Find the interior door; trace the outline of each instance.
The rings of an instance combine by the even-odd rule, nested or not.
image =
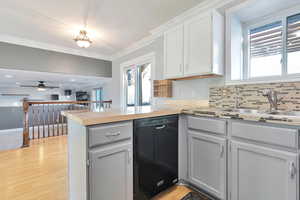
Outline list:
[[[188,132],[189,136],[188,140],[189,150],[189,179],[191,183],[221,199],[225,199],[226,183],[226,139],[209,135],[199,132],[189,130]]]
[[[90,152],[91,166],[90,164],[89,175],[90,200],[133,200],[133,169],[131,145],[123,145],[114,148]]]
[[[167,78],[173,78],[182,77],[183,75],[183,42],[184,38],[183,33],[183,24],[172,29],[165,33],[164,38],[164,68],[164,77]]]
[[[207,74],[211,72],[212,70],[212,19],[211,15],[207,16],[202,16],[198,17],[186,22],[184,26],[184,75],[189,76]]]
[[[296,175],[298,167],[297,154],[258,146],[256,145],[242,143],[233,141],[231,144],[231,164],[232,200],[297,200],[297,185],[298,175]]]

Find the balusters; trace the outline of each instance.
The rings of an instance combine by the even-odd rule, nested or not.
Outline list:
[[[48,109],[47,116],[47,130],[48,128],[47,133],[48,131],[47,137],[50,137],[50,122],[51,124],[50,119],[50,105],[47,105],[47,111]]]
[[[52,110],[52,136],[55,136],[55,106],[53,103]]]
[[[38,112],[38,124],[37,122],[38,126],[38,137],[37,137],[39,140],[40,136],[40,123],[41,125],[40,121],[41,123],[40,116],[40,108],[39,104],[37,104]],[[35,138],[34,137],[34,139],[35,139]]]
[[[23,145],[24,147],[29,145],[29,140],[30,140],[63,135],[68,135],[67,122],[67,118],[61,114],[62,111],[67,110],[72,110],[91,111],[99,105],[103,108],[111,108],[111,101],[101,101],[103,102],[95,101],[72,101],[50,102],[32,102],[24,101],[23,104],[24,119],[23,126]],[[32,131],[29,131],[31,127]]]
[[[43,103],[42,108],[42,112],[43,110],[42,115],[43,130],[43,138],[45,138],[45,107]]]

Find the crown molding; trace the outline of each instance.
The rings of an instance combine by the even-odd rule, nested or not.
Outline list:
[[[133,52],[150,44],[155,41],[158,37],[162,36],[165,31],[179,24],[184,22],[184,21],[201,13],[205,14],[206,13],[213,9],[217,9],[222,7],[229,3],[236,1],[237,0],[207,0],[203,2],[192,8],[177,16],[173,18],[167,22],[150,31],[150,36],[148,36],[134,43],[128,47],[118,52],[112,56],[112,60],[116,60],[117,59]]]
[[[6,35],[2,34],[1,36],[0,34],[0,42],[3,42],[18,45],[46,50],[63,53],[79,56],[87,57],[97,59],[107,60],[108,61],[112,61],[112,56],[108,55],[98,54],[99,53],[88,52],[77,49],[69,48],[61,46],[46,43],[40,42],[35,41],[23,38]]]
[[[124,56],[133,52],[144,47],[149,45],[155,41],[159,36],[155,35],[150,35],[134,43],[128,47],[118,52],[112,56],[112,61]]]

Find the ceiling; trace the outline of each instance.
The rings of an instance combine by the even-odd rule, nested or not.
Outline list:
[[[37,85],[39,81],[45,81],[46,86],[57,86],[61,89],[72,89],[76,90],[85,89],[91,89],[103,86],[111,81],[111,78],[107,78],[90,76],[66,75],[62,74],[52,73],[38,72],[28,71],[12,70],[0,69],[0,91],[4,92],[6,91],[10,91],[13,89],[20,89],[25,90],[25,88],[22,88],[18,85]],[[36,90],[35,88],[31,88],[32,90]]]
[[[24,1],[16,0],[1,0],[0,15],[0,41],[4,41],[10,38],[10,41],[18,41],[24,44],[37,42],[39,44],[49,45],[65,49],[83,52],[83,55],[98,55],[111,56],[115,54],[135,42],[149,35],[151,30],[168,21],[174,17],[206,0],[62,0],[51,0],[46,1],[36,0],[28,0]],[[81,49],[77,47],[73,39],[83,26],[85,21],[87,22],[87,29],[90,37],[93,41],[92,47],[86,49]]]
[[[294,7],[298,5],[299,7],[299,0],[271,0],[273,1],[267,0],[252,0],[248,1],[244,1],[247,3],[241,8],[239,6],[239,10],[235,12],[235,14],[239,19],[241,21],[247,23],[265,16],[272,15],[279,12],[280,11]]]

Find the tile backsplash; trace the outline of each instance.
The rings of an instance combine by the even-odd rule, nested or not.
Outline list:
[[[236,104],[238,108],[260,109],[265,110],[269,108],[269,104],[267,98],[262,95],[262,91],[265,89],[270,89],[274,90],[278,92],[278,99],[282,98],[277,109],[282,110],[289,110],[300,111],[300,82],[288,82],[286,83],[275,83],[253,84],[238,85],[232,86],[214,87],[210,88],[209,101],[211,107],[220,108],[234,108]]]

